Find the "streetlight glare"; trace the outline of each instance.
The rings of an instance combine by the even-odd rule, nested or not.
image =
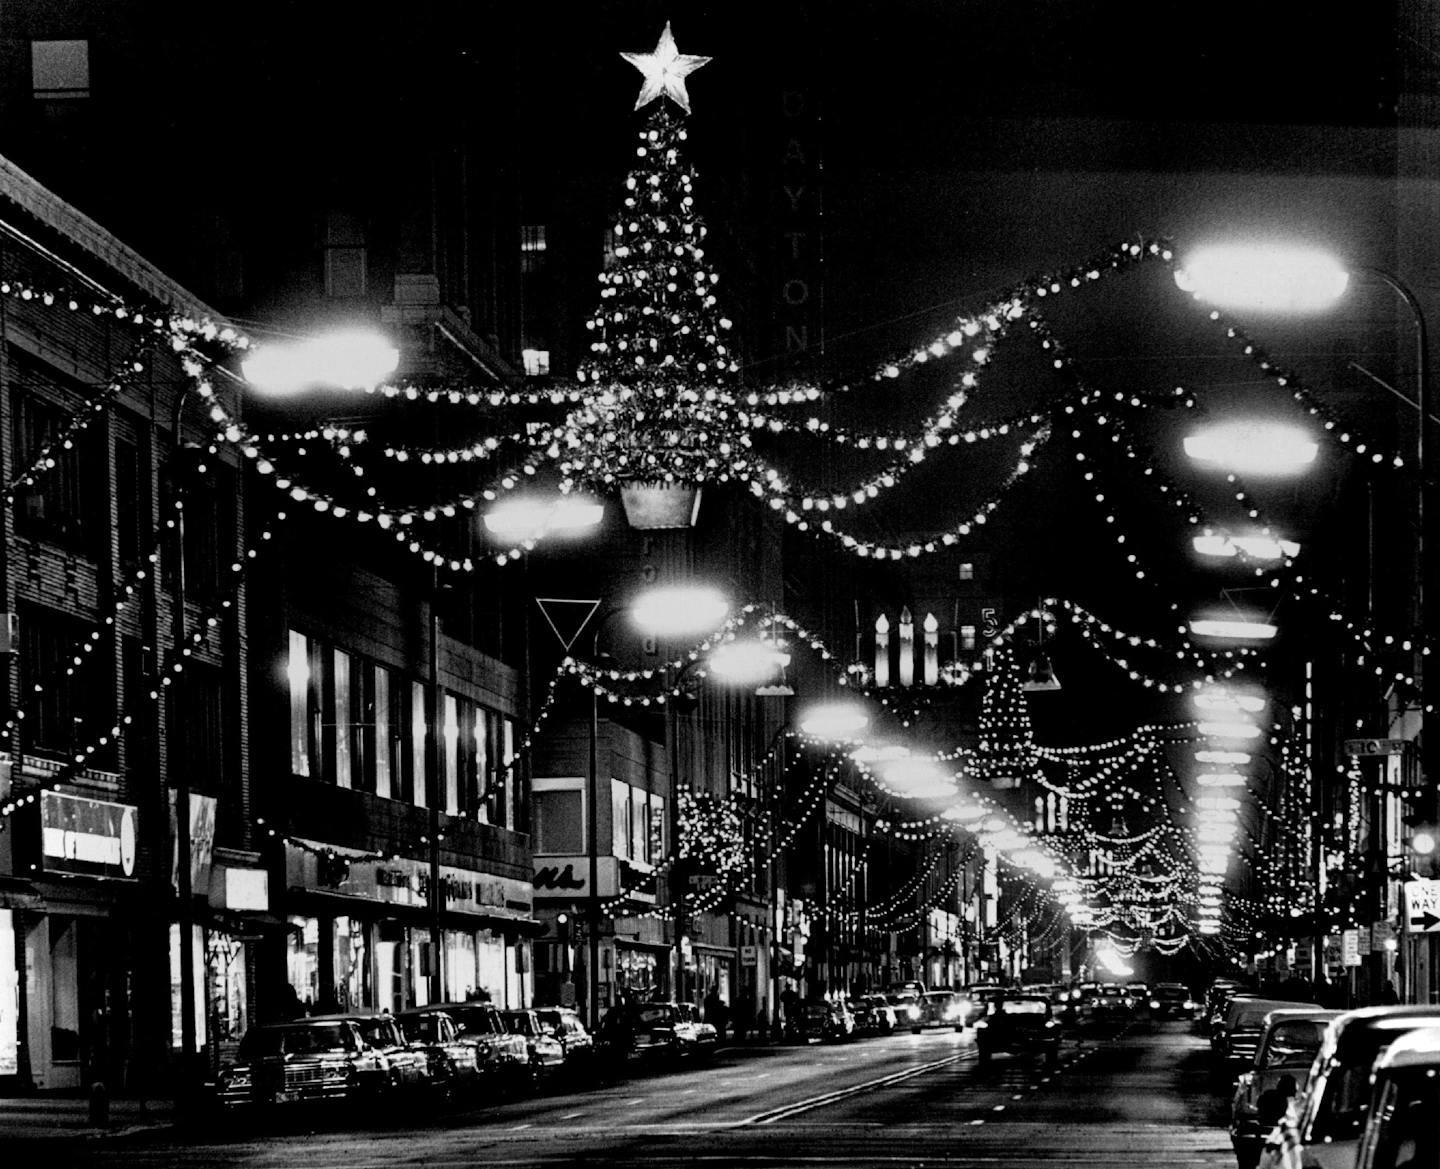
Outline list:
[[[1436,837],[1431,831],[1416,831],[1411,840],[1411,848],[1416,854],[1428,856],[1436,852],[1437,842]]]
[[[710,586],[665,586],[649,590],[637,597],[631,608],[632,621],[641,631],[660,637],[704,634],[712,631],[724,621],[729,611],[729,600],[717,589]]]
[[[760,639],[746,639],[725,643],[710,653],[708,662],[711,672],[724,680],[740,685],[756,684],[769,680],[790,661],[790,655],[779,648],[774,642]]]
[[[1192,697],[1192,702],[1199,711],[1206,712],[1233,713],[1239,712],[1257,713],[1265,709],[1266,701],[1261,695],[1238,692],[1221,687],[1198,691]]]
[[[811,708],[802,715],[799,722],[801,732],[817,739],[831,741],[854,739],[870,724],[869,716],[863,708],[855,703],[836,702],[821,704]]]
[[[384,336],[365,330],[347,330],[295,342],[271,344],[258,347],[240,364],[244,378],[256,389],[276,394],[292,393],[309,386],[327,386],[349,389],[373,388],[396,370],[400,352]]]
[[[1281,476],[1295,474],[1313,462],[1318,452],[1318,444],[1303,428],[1256,419],[1246,419],[1211,426],[1184,438],[1183,447],[1186,455],[1197,462],[1209,464],[1226,471],[1261,476]]]
[[[1257,725],[1248,722],[1232,720],[1228,721],[1203,721],[1199,723],[1198,729],[1201,734],[1209,737],[1223,739],[1249,739],[1259,737],[1262,732]]]
[[[598,525],[603,518],[604,508],[599,501],[585,497],[562,496],[556,499],[529,497],[509,499],[496,505],[482,517],[487,531],[498,539],[511,543],[537,540],[548,535],[577,533]]]
[[[893,760],[884,764],[881,770],[884,782],[904,795],[915,797],[955,794],[957,787],[952,774],[945,769],[933,758],[915,757]]]
[[[1271,623],[1237,619],[1201,618],[1191,620],[1189,624],[1191,633],[1200,636],[1247,640],[1266,640],[1274,638],[1277,632],[1277,627]]]
[[[884,763],[908,757],[910,753],[910,748],[897,744],[871,744],[855,748],[850,753],[851,759],[857,763],[866,764]]]
[[[1350,276],[1334,257],[1318,250],[1280,244],[1212,245],[1195,250],[1175,269],[1176,284],[1198,300],[1223,307],[1287,313],[1316,312],[1330,307],[1344,294]]]
[[[1244,765],[1251,761],[1251,755],[1245,752],[1210,749],[1203,749],[1195,752],[1194,756],[1197,762],[1209,764]]]
[[[1299,555],[1300,543],[1261,535],[1245,536],[1233,536],[1211,534],[1192,537],[1192,546],[1199,555],[1227,558],[1232,558],[1243,552],[1253,560],[1277,560],[1283,557],[1293,558]]]
[[[1244,775],[1232,772],[1225,772],[1221,773],[1203,773],[1198,775],[1196,780],[1197,784],[1203,787],[1244,787],[1246,780]]]

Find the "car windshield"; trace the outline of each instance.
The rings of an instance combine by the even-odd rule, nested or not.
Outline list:
[[[508,1012],[503,1016],[509,1030],[514,1033],[528,1036],[532,1036],[538,1033],[536,1022],[528,1012]]]
[[[1321,1020],[1294,1020],[1276,1023],[1271,1030],[1263,1061],[1265,1067],[1308,1067],[1319,1049],[1327,1025]]]
[[[393,1019],[386,1018],[364,1020],[359,1024],[362,1036],[370,1045],[380,1047],[403,1046],[404,1041]]]
[[[1121,987],[1115,986],[1107,986],[1100,988],[1099,993],[1105,997],[1123,997],[1124,993]]]
[[[459,1027],[462,1034],[491,1034],[504,1033],[505,1028],[497,1013],[493,1008],[477,1007],[455,1007],[447,1009]]]
[[[1166,999],[1183,999],[1187,997],[1187,993],[1185,988],[1181,986],[1173,986],[1161,985],[1154,988],[1153,993],[1155,998]]]
[[[411,1041],[422,1042],[434,1042],[439,1037],[440,1029],[440,1022],[439,1017],[433,1014],[406,1016],[402,1021],[402,1026],[405,1034]]]
[[[652,1004],[641,1007],[638,1012],[638,1018],[640,1025],[647,1027],[656,1027],[670,1025],[673,1021],[671,1010],[666,1004]]]
[[[1354,1140],[1363,1128],[1370,1097],[1370,1075],[1374,1062],[1403,1032],[1377,1030],[1361,1034],[1353,1046],[1347,1045],[1345,1066],[1336,1067],[1330,1072],[1317,1113],[1316,1135],[1323,1140]]]
[[[302,1055],[330,1051],[350,1051],[354,1049],[353,1035],[345,1025],[338,1023],[330,1023],[291,1027],[265,1028],[248,1032],[238,1053],[243,1060],[282,1055]]]

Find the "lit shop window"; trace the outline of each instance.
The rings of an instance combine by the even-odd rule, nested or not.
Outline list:
[[[522,352],[523,368],[524,374],[531,377],[546,376],[550,373],[550,355],[548,350],[532,348],[524,348]]]

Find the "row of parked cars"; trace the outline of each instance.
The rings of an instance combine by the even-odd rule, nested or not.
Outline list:
[[[363,1104],[405,1097],[440,1102],[513,1094],[564,1074],[584,1074],[594,1069],[596,1043],[573,1010],[565,1008],[500,1010],[488,1003],[464,1002],[414,1008],[397,1013],[334,1013],[253,1026],[242,1039],[235,1059],[222,1067],[210,1088],[214,1102],[229,1109],[327,1100]]]
[[[1348,1011],[1325,1009],[1314,1004],[1262,998],[1231,986],[1212,996],[1212,1003],[1223,1003],[1221,1014],[1206,1013],[1218,1072],[1234,1080],[1229,1131],[1239,1169],[1410,1169],[1440,1165],[1440,1005],[1381,1006]]]

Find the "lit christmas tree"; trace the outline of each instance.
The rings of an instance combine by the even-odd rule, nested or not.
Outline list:
[[[654,53],[621,55],[646,75],[636,109],[660,99],[639,132],[635,163],[626,180],[622,206],[613,224],[613,263],[600,273],[600,303],[588,323],[591,356],[577,372],[585,396],[556,434],[566,480],[598,488],[624,482],[697,483],[726,475],[727,463],[750,441],[738,417],[734,388],[739,367],[727,336],[732,324],[720,311],[715,289],[719,278],[706,263],[706,228],[695,208],[694,171],[683,155],[689,101],[683,78],[710,58],[678,54],[668,23]],[[665,104],[668,97],[683,113],[676,114]]]
[[[1021,778],[1037,771],[1033,729],[1018,667],[1010,647],[1002,645],[993,650],[993,666],[987,677],[982,699],[978,731],[979,735],[974,768],[977,775],[997,788],[1012,788],[1020,786]]]

